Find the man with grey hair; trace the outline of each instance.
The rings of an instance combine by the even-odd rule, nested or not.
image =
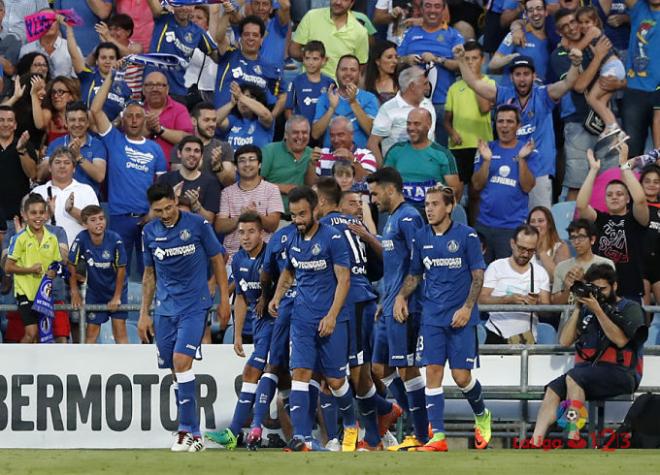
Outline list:
[[[262,148],[262,160],[261,175],[265,180],[278,186],[283,200],[285,211],[288,215],[288,193],[293,189],[304,184],[310,184],[308,170],[311,160],[312,150],[309,146],[310,134],[310,123],[303,115],[293,115],[285,122],[284,141],[270,143]]]
[[[383,158],[394,144],[408,140],[408,136],[406,127],[408,114],[413,109],[419,107],[426,109],[431,114],[432,124],[428,138],[434,140],[435,132],[436,114],[432,101],[424,96],[427,85],[427,79],[422,68],[413,65],[400,73],[398,81],[400,90],[395,97],[386,102],[381,106],[375,119],[367,145],[377,160],[380,167],[383,163]]]
[[[73,243],[76,237],[84,228],[81,223],[80,214],[81,210],[88,205],[99,205],[95,191],[90,185],[78,182],[73,178],[76,158],[67,147],[60,147],[49,156],[49,164],[51,180],[33,189],[34,193],[40,194],[47,202],[50,208],[51,224],[60,226],[65,230],[69,246]]]
[[[49,5],[47,0],[4,0],[4,5],[6,14],[2,23],[3,30],[16,36],[24,45],[27,41],[24,19],[24,17],[44,9],[48,9]]]
[[[370,150],[365,148],[358,148],[354,141],[354,127],[351,121],[345,117],[341,116],[337,116],[331,120],[329,128],[331,147],[326,147],[322,149],[315,148],[312,154],[312,166],[309,167],[308,173],[314,173],[308,179],[314,179],[318,176],[332,176],[333,165],[340,160],[347,161],[353,166],[354,172],[354,177],[356,181],[362,181],[369,174],[375,172],[379,165],[376,159]]]

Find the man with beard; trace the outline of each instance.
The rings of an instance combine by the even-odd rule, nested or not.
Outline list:
[[[158,180],[159,183],[166,183],[173,187],[178,194],[184,196],[190,201],[191,211],[204,217],[208,222],[212,224],[219,209],[221,187],[218,181],[211,175],[201,170],[199,166],[202,158],[203,145],[201,139],[193,136],[185,136],[177,147],[177,156],[183,166],[176,171],[172,171],[160,176]]]
[[[524,44],[520,46],[513,43],[513,34],[509,32],[493,56],[489,64],[489,69],[493,72],[502,72],[503,76],[501,84],[508,87],[512,86],[508,67],[515,58],[522,55],[531,57],[534,61],[537,76],[544,84],[547,77],[547,71],[549,60],[550,45],[545,31],[547,11],[544,0],[527,0],[523,3],[528,20],[527,28],[524,32]]]
[[[371,132],[374,118],[378,112],[379,104],[375,95],[359,88],[360,70],[360,63],[357,57],[351,54],[340,57],[336,70],[337,86],[329,85],[327,94],[318,99],[312,130],[312,137],[317,140],[322,138],[324,147],[330,147],[331,143],[328,129],[331,119],[337,116],[343,116],[357,124],[354,133],[354,144],[360,148],[366,148],[368,138]]]
[[[578,303],[560,335],[559,344],[565,347],[576,346],[575,367],[547,385],[544,398],[537,416],[537,421],[530,446],[541,447],[548,428],[557,420],[562,427],[570,426],[567,417],[571,410],[575,412],[589,400],[602,400],[625,394],[632,394],[638,387],[641,379],[643,362],[641,348],[648,335],[648,329],[644,323],[644,314],[640,304],[617,296],[617,274],[608,264],[594,264],[585,272],[584,281],[598,288],[585,294],[573,292]],[[568,432],[569,443],[580,438],[579,431],[574,428]],[[565,400],[565,409],[558,419],[558,412],[560,402]]]
[[[564,78],[552,84],[540,86],[534,83],[536,78],[534,61],[530,57],[520,56],[515,58],[510,67],[513,88],[495,85],[477,77],[465,61],[463,47],[455,47],[455,55],[459,60],[459,67],[464,80],[477,94],[493,102],[498,106],[502,104],[514,104],[521,112],[521,124],[517,134],[521,140],[527,141],[532,138],[539,155],[538,159],[530,163],[530,167],[536,179],[536,185],[530,194],[529,209],[541,205],[551,208],[552,202],[552,185],[550,177],[555,175],[556,167],[556,152],[552,113],[557,101],[573,87],[577,79],[582,61],[582,52],[575,48],[570,51],[571,66]]]
[[[523,224],[516,229],[510,242],[512,253],[510,257],[496,260],[489,265],[485,272],[483,286],[477,303],[484,305],[500,305],[504,304],[523,305],[550,304],[550,283],[548,274],[542,266],[532,261],[539,237],[537,230],[529,225]],[[536,340],[536,327],[539,319],[533,312],[492,312],[485,326],[487,333],[486,344],[499,344],[518,343],[533,344]]]
[[[203,157],[200,165],[200,169],[205,172],[215,176],[222,186],[229,186],[235,182],[236,168],[234,164],[234,153],[232,148],[226,141],[222,141],[215,137],[217,125],[217,115],[214,106],[208,102],[203,102],[196,105],[192,110],[191,115],[194,135],[202,140],[203,148]],[[173,148],[170,164],[172,170],[176,170],[182,165],[177,155],[176,148]]]
[[[129,102],[122,116],[122,132],[115,128],[102,109],[113,82],[111,72],[105,79],[91,105],[91,112],[102,140],[108,151],[108,198],[110,221],[110,228],[121,236],[127,252],[128,272],[129,274],[133,249],[136,249],[138,270],[143,270],[141,238],[141,227],[148,219],[149,204],[146,197],[146,191],[153,183],[157,175],[165,173],[167,164],[161,148],[156,142],[144,138],[143,133],[146,122],[146,114],[143,106],[137,102]]]

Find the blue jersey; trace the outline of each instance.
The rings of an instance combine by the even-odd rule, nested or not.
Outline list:
[[[426,225],[416,233],[413,244],[410,271],[412,275],[424,275],[424,305],[422,311],[422,322],[426,325],[449,327],[455,311],[465,304],[472,282],[472,270],[486,269],[477,232],[463,224],[452,222],[443,235],[437,235],[430,225]],[[476,325],[479,321],[479,312],[476,304],[472,309],[471,317],[468,325]]]
[[[353,122],[354,132],[354,143],[357,148],[366,148],[369,133],[368,135],[359,125],[357,119],[348,101],[339,95],[339,103],[332,117],[342,116]],[[375,95],[359,88],[356,99],[368,117],[375,118],[378,112],[380,106],[378,100]],[[326,112],[329,108],[329,104],[327,95],[320,96],[315,109],[314,122],[318,121]],[[324,134],[323,143],[323,147],[331,147],[329,132],[329,127]]]
[[[216,237],[212,227],[201,216],[181,211],[179,221],[172,227],[168,228],[158,219],[152,220],[144,226],[142,234],[144,263],[145,267],[154,267],[156,279],[156,314],[164,316],[178,316],[193,312],[205,311],[212,305],[207,278],[210,258],[222,253],[223,249]]]
[[[69,252],[69,262],[77,267],[81,260],[86,263],[87,283],[87,292],[86,299],[87,303],[105,304],[112,299],[116,287],[117,273],[118,268],[127,266],[127,257],[124,245],[119,234],[110,230],[106,230],[101,244],[97,246],[93,242],[88,230],[83,230],[76,237]],[[123,285],[121,301],[127,304],[127,283],[125,278]]]
[[[429,32],[420,26],[413,26],[406,31],[398,50],[399,56],[420,55],[427,52],[431,53],[438,57],[453,58],[452,50],[454,46],[465,43],[462,35],[455,29],[451,27],[442,28],[433,32]],[[455,73],[445,68],[438,64],[435,68],[437,75],[433,90],[432,100],[433,104],[445,104],[448,88],[455,82]]]
[[[57,10],[62,10],[73,9],[77,15],[81,18],[82,24],[74,27],[76,39],[84,58],[93,52],[99,43],[99,36],[95,28],[96,24],[107,19],[98,17],[89,6],[90,2],[77,0],[56,0],[53,2],[48,2]],[[66,39],[66,28],[61,28],[62,36]],[[102,0],[103,3],[112,4],[113,0]],[[31,5],[37,5],[36,1]]]
[[[418,211],[411,204],[404,202],[389,216],[385,225],[381,239],[383,250],[383,297],[382,304],[384,317],[392,317],[394,301],[401,287],[406,276],[409,272],[412,244],[415,233],[425,224]],[[410,297],[408,306],[410,312],[418,312],[420,307],[418,300],[424,287],[420,285],[418,290]]]
[[[122,76],[118,75],[114,79],[103,108],[103,110],[111,122],[124,110],[126,102],[131,99],[132,91]],[[77,75],[80,81],[81,97],[86,106],[90,108],[92,102],[104,80],[97,67],[91,69],[87,67]]]
[[[241,248],[233,257],[231,266],[233,278],[236,285],[235,288],[236,295],[242,295],[245,300],[247,307],[247,311],[243,330],[243,334],[251,335],[254,331],[254,323],[257,317],[255,311],[256,304],[262,292],[260,278],[260,273],[262,269],[265,255],[266,244],[264,244],[261,251],[256,257],[252,257]],[[273,318],[265,313],[262,318]]]
[[[349,250],[350,265],[351,271],[351,284],[347,300],[348,303],[352,303],[368,301],[377,298],[367,277],[367,256],[366,247],[359,237],[350,230],[347,225],[350,223],[358,225],[362,225],[360,219],[347,215],[336,212],[332,212],[320,219],[320,223],[332,226],[340,232],[345,240]]]
[[[317,322],[327,315],[333,303],[337,282],[334,271],[335,265],[350,269],[350,261],[348,251],[344,240],[339,232],[331,227],[320,223],[318,230],[309,240],[298,232],[292,236],[287,251],[287,268],[294,273],[297,284],[293,311],[292,320],[304,320],[308,322]],[[344,312],[340,312],[337,322],[349,316]]]
[[[482,200],[477,221],[480,225],[497,228],[512,229],[525,222],[528,212],[528,194],[521,189],[519,178],[519,164],[514,158],[524,144],[519,141],[514,148],[507,148],[501,147],[498,141],[491,141],[489,145],[493,154],[491,159],[487,182],[481,193]],[[476,155],[474,166],[474,173],[478,171],[484,163],[479,154]],[[526,160],[535,160],[536,150]]]
[[[280,275],[287,266],[287,248],[293,236],[299,232],[294,224],[290,224],[274,232],[266,246],[265,255],[263,261],[263,270],[270,275],[272,282],[276,285]],[[285,295],[283,299],[291,298],[295,297],[295,291],[296,283],[295,280]]]
[[[321,74],[321,80],[318,82],[313,82],[309,80],[306,73],[302,73],[297,76],[289,83],[287,91],[287,98],[285,108],[292,110],[293,114],[303,115],[311,124],[314,120],[316,105],[320,97],[325,95],[330,85],[334,84],[334,80],[328,76]]]
[[[214,104],[216,109],[230,102],[231,95],[230,90],[230,84],[236,81],[239,85],[248,84],[252,84],[262,89],[266,93],[268,105],[273,106],[276,101],[276,97],[279,93],[279,87],[281,76],[281,70],[277,67],[267,63],[260,57],[256,60],[247,59],[238,49],[229,49],[225,54],[221,56],[218,66]]]
[[[629,11],[631,27],[628,54],[626,60],[628,88],[650,92],[660,90],[660,61],[651,59],[660,49],[660,29],[658,25],[660,21],[660,10],[652,10],[649,1],[639,0]]]
[[[525,107],[521,105],[514,87],[504,87],[497,85],[497,92],[496,105],[507,104],[515,104],[521,112],[521,126],[517,132],[518,139],[526,143],[530,138],[534,139],[535,146],[539,156],[529,162],[530,168],[535,176],[554,175],[556,168],[556,151],[552,112],[557,102],[550,98],[546,86],[533,85],[531,94]]]
[[[260,50],[260,56],[265,63],[272,65],[280,70],[283,70],[287,48],[287,38],[289,30],[289,23],[282,25],[279,20],[279,16],[276,14],[266,23],[266,32]]]
[[[85,144],[81,147],[80,152],[81,156],[86,160],[93,163],[96,160],[100,160],[107,161],[107,151],[105,146],[96,134],[87,133]],[[100,184],[94,180],[85,172],[81,166],[76,166],[73,177],[78,182],[90,185],[99,197],[100,194]],[[68,134],[57,138],[49,143],[44,160],[47,161],[54,151],[61,147],[68,147],[72,138]]]
[[[132,213],[147,214],[149,207],[146,195],[146,191],[153,183],[157,173],[164,173],[167,167],[165,158],[161,147],[154,141],[148,139],[136,140],[129,139],[115,128],[111,127],[106,133],[100,136],[108,151],[108,191],[109,215],[116,215]]]
[[[189,61],[197,47],[203,54],[210,55],[217,47],[210,35],[195,23],[189,21],[186,26],[182,26],[177,23],[173,14],[168,13],[161,16],[155,20],[150,50],[151,53],[162,53],[175,55]],[[165,70],[147,66],[143,77],[155,70],[162,72],[167,78],[169,86],[169,94],[184,95],[189,91],[185,86],[185,69]]]
[[[547,38],[541,39],[530,31],[525,31],[525,46],[514,45],[512,39],[512,34],[508,33],[498,48],[496,52],[505,56],[514,53],[531,57],[534,62],[536,75],[542,82],[546,83],[550,56],[549,41]],[[504,69],[500,85],[508,87],[512,86],[512,82],[510,76],[510,68],[508,64]]]
[[[245,118],[232,114],[228,116],[229,127],[228,128],[227,141],[235,152],[241,146],[250,144],[262,147],[272,142],[274,130],[274,124],[269,128],[264,127],[256,117],[252,118]]]

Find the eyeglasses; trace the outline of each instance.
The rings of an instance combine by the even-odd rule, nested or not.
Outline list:
[[[46,63],[34,63],[33,62],[32,67],[39,68],[47,68],[50,66]]]
[[[536,250],[535,248],[528,248],[518,245],[520,244],[514,243],[515,246],[518,252],[523,255],[531,255],[535,254]]]
[[[65,89],[54,89],[51,91],[51,95],[56,96],[61,96],[65,94],[71,94],[69,90]]]
[[[569,240],[573,242],[577,242],[582,241],[589,239],[589,235],[579,234],[577,235],[573,235],[569,236]]]
[[[144,88],[152,88],[163,89],[168,87],[168,85],[164,83],[145,83],[144,86]]]
[[[557,28],[561,31],[572,25],[577,25],[577,23],[578,23],[576,19],[571,19],[570,21],[566,22],[561,25],[557,25]]]
[[[245,164],[254,162],[258,161],[258,158],[254,157],[244,157],[237,159],[237,164]]]

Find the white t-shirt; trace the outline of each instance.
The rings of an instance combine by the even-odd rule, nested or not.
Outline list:
[[[492,262],[485,271],[483,287],[493,289],[491,295],[495,297],[518,294],[527,295],[531,290],[531,268],[527,269],[525,273],[520,274],[511,267],[509,258],[504,258]],[[486,328],[492,332],[506,338],[528,331],[530,327],[530,312],[491,312],[490,317],[486,324]],[[534,294],[543,291],[550,292],[550,281],[546,270],[541,266],[532,262],[534,269]],[[532,329],[536,338],[536,327],[539,319],[534,315]]]
[[[86,184],[72,180],[71,184],[63,189],[53,185],[51,180],[33,189],[32,192],[40,194],[48,202],[48,189],[50,186],[52,195],[56,197],[55,204],[55,215],[56,225],[62,227],[66,233],[69,246],[71,246],[76,237],[84,228],[76,219],[66,212],[65,208],[66,202],[72,192],[74,193],[74,206],[80,210],[89,205],[99,205],[96,193],[92,187]]]

